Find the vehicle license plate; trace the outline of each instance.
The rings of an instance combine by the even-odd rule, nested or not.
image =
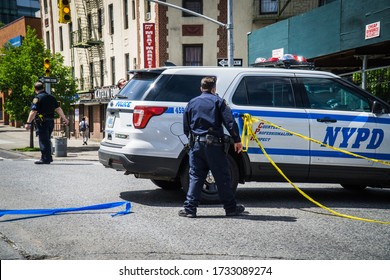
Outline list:
[[[107,127],[109,128],[113,128],[115,120],[115,116],[109,116],[107,119]]]

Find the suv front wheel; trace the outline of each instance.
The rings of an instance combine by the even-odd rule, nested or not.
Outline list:
[[[211,172],[210,170],[203,185],[201,196],[201,203],[206,204],[213,204],[220,203],[217,186]],[[232,156],[227,155],[229,164],[232,184],[233,192],[235,193],[238,185],[239,175],[238,167]],[[184,191],[186,193],[188,192],[189,184],[189,166],[187,162],[181,172],[180,177],[181,184]]]

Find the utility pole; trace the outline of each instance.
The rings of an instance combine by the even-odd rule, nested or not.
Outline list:
[[[233,31],[233,4],[232,0],[228,0],[228,22],[226,28],[227,28],[228,46],[228,65],[229,67],[233,67],[234,65],[234,50]]]
[[[228,47],[228,66],[233,68],[234,64],[234,50],[233,29],[233,17],[232,0],[227,0],[228,6],[228,23],[223,23],[211,18],[195,12],[181,7],[179,6],[164,2],[163,2],[156,0],[146,0],[152,2],[153,2],[159,5],[162,5],[174,8],[193,15],[199,17],[203,18],[214,23],[224,27],[227,29]]]

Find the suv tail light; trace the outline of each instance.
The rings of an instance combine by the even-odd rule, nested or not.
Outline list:
[[[133,117],[133,124],[135,128],[140,129],[145,128],[149,121],[153,116],[157,116],[162,114],[166,111],[168,107],[154,106],[137,106],[134,108]]]

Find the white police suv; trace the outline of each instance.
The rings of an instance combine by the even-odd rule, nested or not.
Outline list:
[[[248,114],[259,119],[252,124],[253,131],[269,155],[286,175],[294,182],[327,183],[340,183],[344,188],[360,190],[366,187],[390,187],[390,108],[388,104],[358,87],[330,73],[308,70],[261,68],[181,67],[172,67],[134,71],[134,76],[109,104],[107,111],[105,137],[101,143],[99,151],[99,160],[104,166],[118,170],[123,170],[127,174],[133,174],[138,178],[147,178],[163,189],[183,188],[186,192],[188,188],[189,175],[188,166],[188,155],[184,147],[188,140],[183,134],[182,122],[184,109],[189,100],[200,94],[200,80],[205,76],[217,76],[217,92],[230,106],[241,129],[243,125],[242,116]],[[265,182],[284,182],[284,179],[269,162],[253,138],[246,152],[237,154],[231,149],[228,154],[234,189],[241,183],[252,181]],[[211,172],[203,185],[202,202],[214,202],[218,200],[215,184]],[[268,122],[318,141],[326,145],[316,143],[279,129]],[[328,147],[330,146],[348,152],[346,153]]]

